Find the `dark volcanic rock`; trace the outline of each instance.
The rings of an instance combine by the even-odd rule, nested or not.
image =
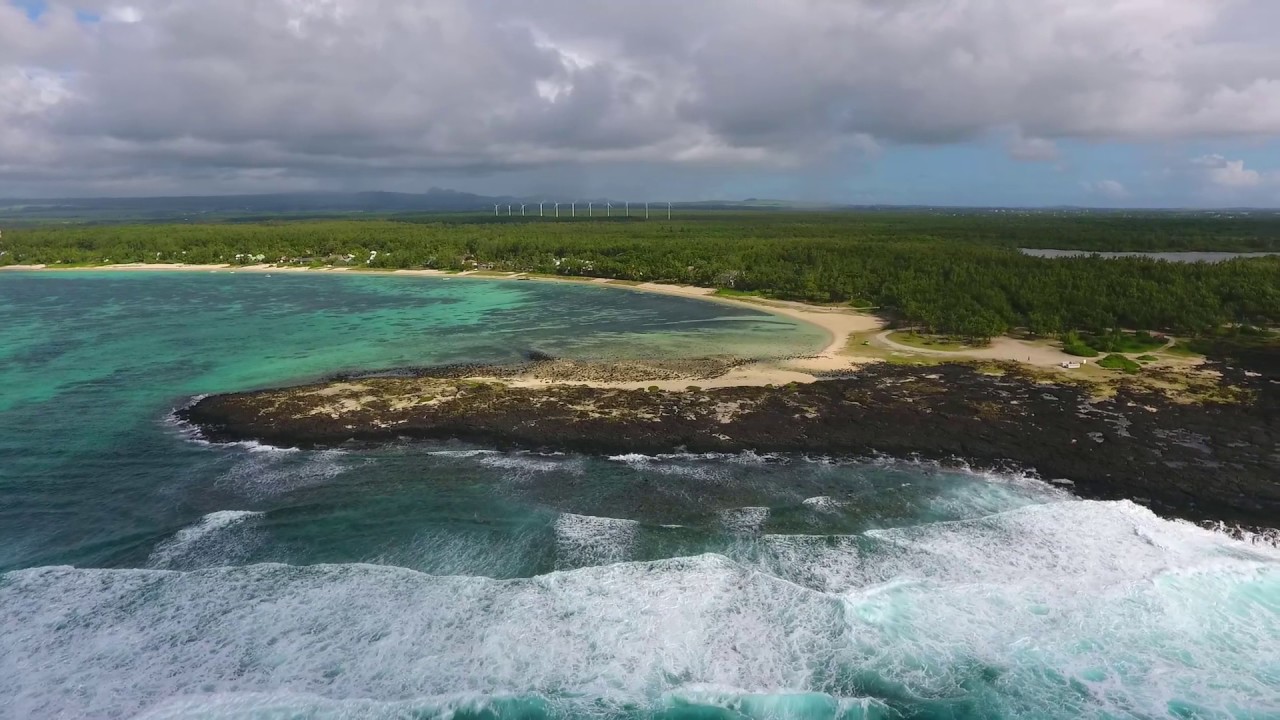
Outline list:
[[[778,388],[745,387],[683,392],[596,389],[578,386],[524,388],[448,377],[378,378],[207,398],[179,413],[213,441],[256,440],[281,446],[320,446],[402,439],[458,439],[497,447],[579,451],[589,453],[754,451],[842,456],[885,455],[963,461],[988,468],[1027,467],[1049,480],[1069,480],[1077,494],[1093,498],[1138,500],[1167,515],[1264,527],[1280,526],[1280,419],[1274,378],[1254,378],[1248,387],[1233,387],[1240,402],[1177,403],[1156,392],[1131,386],[1104,400],[1091,399],[1086,388],[1040,381],[1009,365],[996,375],[965,364],[923,368],[881,364],[844,378]]]

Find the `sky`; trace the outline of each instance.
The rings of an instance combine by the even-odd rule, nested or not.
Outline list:
[[[766,198],[858,204],[1147,207],[1280,207],[1280,2],[1269,0],[519,0],[0,0],[0,198],[377,190],[420,192],[435,186],[489,194],[659,200]]]

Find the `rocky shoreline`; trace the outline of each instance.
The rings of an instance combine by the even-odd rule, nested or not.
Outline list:
[[[491,380],[554,383],[606,383],[610,384],[709,380],[720,377],[731,370],[756,362],[751,360],[733,356],[721,356],[681,359],[638,359],[603,362],[583,362],[557,358],[535,350],[526,352],[526,362],[501,365],[467,363],[423,368],[418,367],[368,373],[343,374],[334,378],[334,382],[396,377],[405,378],[462,380],[483,378]]]
[[[1067,484],[1083,498],[1136,500],[1167,516],[1264,528],[1280,526],[1280,378],[1223,365],[1222,400],[1190,402],[1138,385],[1120,385],[1110,397],[1101,398],[1088,386],[1046,380],[1016,365],[869,366],[848,377],[776,387],[689,388],[683,391],[603,388],[554,382],[600,376],[617,371],[542,358],[516,369],[464,367],[428,369],[386,377],[348,377],[308,386],[206,397],[177,413],[211,442],[257,441],[279,446],[317,447],[410,440],[459,440],[500,448],[604,453],[727,452],[751,451],[848,457],[878,455],[962,463],[992,469],[1034,469],[1042,478]],[[624,376],[635,379],[691,370],[639,362],[628,366]],[[522,387],[502,379],[532,374],[554,381],[544,386]],[[699,368],[709,375],[735,363],[717,358]]]

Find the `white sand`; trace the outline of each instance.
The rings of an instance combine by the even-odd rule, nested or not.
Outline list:
[[[843,352],[852,334],[877,330],[884,327],[884,321],[874,316],[857,312],[849,308],[820,306],[796,302],[760,299],[741,300],[716,295],[713,288],[645,283],[633,287],[638,290],[662,294],[704,299],[785,316],[800,320],[822,328],[832,336],[829,343],[818,356],[824,358],[835,357]]]

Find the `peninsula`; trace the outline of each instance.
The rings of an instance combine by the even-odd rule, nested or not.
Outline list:
[[[1276,328],[1280,323],[1280,258],[1251,256],[1219,263],[1176,263],[1150,258],[1031,257],[1018,250],[1048,236],[1063,250],[1271,250],[1278,222],[1268,218],[996,216],[704,213],[669,222],[494,222],[474,217],[175,226],[39,227],[5,233],[10,269],[71,268],[221,272],[379,272],[477,280],[575,282],[630,292],[654,292],[741,305],[815,324],[830,335],[825,348],[776,361],[718,356],[712,347],[701,360],[584,364],[544,357],[513,367],[406,368],[387,377],[346,377],[310,386],[207,397],[180,413],[212,441],[256,440],[277,445],[320,446],[418,439],[454,439],[502,447],[593,452],[777,452],[845,456],[874,455],[1030,469],[1087,497],[1135,499],[1169,515],[1268,527],[1280,509]]]

